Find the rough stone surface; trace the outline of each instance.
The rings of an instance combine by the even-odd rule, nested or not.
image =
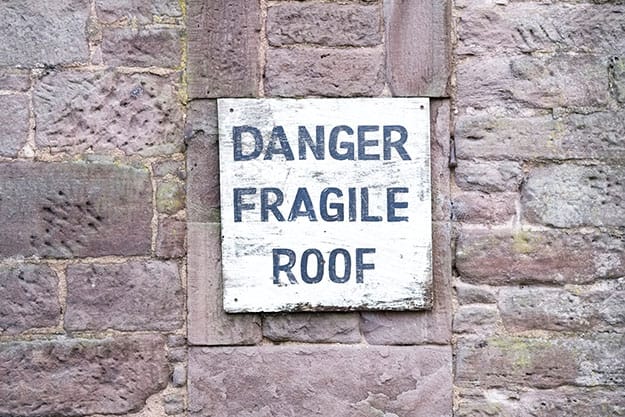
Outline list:
[[[621,238],[595,232],[583,233],[579,231],[535,231],[513,230],[473,230],[464,227],[457,241],[456,267],[464,282],[501,285],[537,283],[575,284],[588,283],[597,279],[616,278],[625,275],[625,243]]]
[[[156,22],[165,18],[177,18],[182,17],[181,4],[178,0],[95,0],[97,17],[103,22],[107,24],[131,20],[135,20],[140,24],[146,24]]]
[[[11,157],[16,157],[19,151],[26,143],[28,137],[29,125],[29,98],[24,95],[0,95],[0,156]]]
[[[16,334],[29,329],[55,326],[59,324],[61,317],[61,309],[58,297],[58,279],[54,271],[45,265],[20,264],[12,267],[0,266],[0,297],[3,301],[0,305],[0,335]]]
[[[221,254],[220,245],[221,237],[219,224],[188,223],[188,262],[187,266],[188,282],[188,339],[190,345],[225,345],[254,344],[259,342],[262,338],[260,317],[256,315],[246,314],[228,315],[223,310],[223,304],[221,270]]]
[[[360,319],[357,313],[304,313],[300,314],[277,314],[265,316],[263,320],[263,336],[273,341],[280,342],[287,341],[309,343],[359,343],[361,339],[359,328]]]
[[[608,165],[586,166],[565,164],[540,167],[531,171],[523,190],[522,197],[523,215],[528,222],[560,227],[593,226],[610,226],[617,227],[625,225],[625,167],[621,165]]]
[[[622,415],[625,408],[625,399],[620,388],[610,389],[592,389],[573,387],[562,387],[557,389],[509,391],[504,389],[494,389],[486,391],[483,395],[466,395],[462,393],[455,416],[462,417],[488,416],[499,415],[513,417],[523,417],[527,416],[540,417],[597,417]]]
[[[169,175],[180,180],[184,180],[186,177],[184,162],[175,160],[167,160],[163,161],[156,162],[152,165],[153,169],[153,173],[155,177],[159,178],[163,178]]]
[[[67,64],[76,62],[83,63],[88,62],[89,54],[85,30],[89,12],[89,0],[61,0],[50,2],[43,9],[39,0],[24,0],[20,1],[3,1],[0,5],[0,66],[5,65],[9,66],[22,65],[26,66]]]
[[[465,191],[454,195],[452,203],[452,218],[458,222],[477,223],[502,223],[509,222],[516,214],[516,206],[517,194],[513,193],[486,193],[475,191]]]
[[[478,303],[483,304],[493,304],[497,302],[497,299],[492,289],[486,286],[481,286],[464,283],[460,281],[456,281],[454,285],[456,292],[456,298],[461,305]]]
[[[265,71],[265,91],[268,95],[289,97],[320,96],[338,97],[345,96],[376,96],[381,93],[384,85],[384,61],[382,48],[344,49],[316,48],[287,49],[283,48],[271,48],[266,53],[267,65]]]
[[[149,396],[165,388],[169,374],[163,338],[152,335],[98,339],[68,339],[62,338],[44,341],[0,343],[0,416],[43,416],[48,415],[81,416],[98,413],[107,414],[119,414],[140,410]]]
[[[260,72],[258,61],[260,42],[261,19],[259,2],[246,0],[230,0],[223,2],[207,2],[203,0],[188,0],[187,5],[188,61],[188,91],[191,98],[231,97],[252,97],[257,95]]]
[[[484,57],[471,57],[457,63],[458,106],[464,109],[470,107],[478,109],[498,106],[504,108],[518,105],[548,109],[562,107],[582,108],[587,107],[602,107],[607,104],[608,98],[607,68],[605,63],[595,57],[583,55],[558,56]]]
[[[219,415],[224,416],[240,416],[247,415],[283,417],[298,415],[367,416],[398,415],[408,417],[424,416],[431,417],[451,416],[451,351],[449,347],[377,347],[325,346],[264,346],[256,348],[191,348],[189,371],[189,411],[191,416]]]
[[[602,331],[618,331],[623,332],[625,328],[625,277],[614,280],[600,282],[590,286],[568,286],[564,288],[547,288],[541,287],[525,288],[521,287],[505,288],[499,290],[498,299],[498,305],[505,327],[512,331],[522,331],[539,329],[559,331],[597,332]]]
[[[581,114],[565,114],[556,118],[551,115],[532,115],[524,118],[517,115],[503,116],[493,112],[485,111],[469,115],[460,115],[457,120],[455,134],[458,158],[546,159],[584,159],[588,158],[625,159],[625,142],[621,141],[625,134],[625,113],[621,110]],[[460,160],[458,168],[467,167],[467,163]]]
[[[181,210],[185,207],[185,187],[181,182],[170,180],[162,181],[157,184],[156,197],[156,201],[155,201],[157,210],[161,213],[170,214],[174,214]]]
[[[574,5],[563,3],[550,4],[533,2],[517,2],[504,5],[489,5],[478,2],[467,2],[468,7],[464,7],[458,28],[458,46],[455,53],[462,55],[483,55],[569,52],[584,53],[612,53],[625,50],[625,29],[622,24],[624,11],[622,5],[612,4],[584,4]]]
[[[183,294],[177,264],[172,262],[148,261],[134,261],[122,264],[80,264],[67,266],[67,310],[65,316],[65,327],[70,330],[103,330],[107,329],[126,330],[175,330],[181,326],[183,317]]]
[[[452,292],[451,285],[451,229],[448,223],[433,223],[433,278],[434,304],[432,310],[420,312],[362,312],[361,330],[366,341],[370,344],[378,345],[415,344],[449,344],[451,339]]]
[[[147,169],[127,166],[120,164],[80,163],[6,162],[0,164],[0,221],[0,256],[33,256],[70,258],[74,257],[116,255],[132,256],[149,254],[151,245],[152,191]]]
[[[125,74],[107,70],[93,73],[76,71],[52,72],[44,77],[37,83],[34,93],[34,106],[37,124],[36,141],[38,146],[49,148],[51,152],[81,153],[90,150],[101,152],[120,150],[127,154],[139,154],[145,156],[174,153],[181,151],[183,146],[182,129],[182,109],[176,85],[178,74],[162,77],[149,74]]]
[[[296,44],[313,44],[325,46],[372,46],[381,44],[382,40],[380,7],[349,4],[343,5],[332,3],[286,3],[269,7],[267,17],[267,36],[270,46],[282,46]]]
[[[470,387],[479,382],[481,388],[511,387],[516,385],[540,388],[554,388],[562,385],[597,386],[622,386],[625,381],[625,350],[624,335],[604,333],[585,337],[532,338],[499,336],[489,338],[463,337],[458,339],[456,359],[456,383],[461,386]]]
[[[625,103],[625,56],[620,57],[618,56],[614,56],[610,58],[608,66],[608,73],[609,87],[611,95],[618,103],[623,104]]]
[[[186,225],[185,221],[172,218],[165,218],[160,220],[159,219],[159,224],[156,243],[156,256],[164,258],[178,258],[182,257],[186,254],[185,247]]]
[[[25,92],[30,88],[30,73],[28,70],[11,68],[4,68],[0,67],[0,90],[5,90]]]
[[[456,310],[453,321],[453,330],[455,334],[462,333],[466,333],[491,334],[495,332],[499,321],[499,317],[497,309],[495,306],[485,305],[470,305],[468,306],[461,306]]]
[[[523,173],[521,165],[517,162],[503,161],[494,161],[496,162],[484,161],[460,160],[454,172],[456,183],[462,190],[491,192],[512,191],[517,191],[523,179]]]
[[[386,58],[387,76],[392,94],[399,96],[419,96],[444,97],[449,94],[450,60],[450,31],[448,27],[450,20],[449,2],[445,0],[418,0],[412,1],[384,0],[385,25],[386,33]]]
[[[450,104],[449,100],[430,100],[431,118],[431,147],[430,151],[431,161],[432,205],[432,221],[447,221],[451,218],[450,185],[450,171],[449,167],[450,149],[450,140],[451,134],[450,130],[451,116]]]
[[[180,65],[182,54],[182,44],[181,33],[180,29],[162,28],[134,29],[129,28],[105,28],[102,32],[102,41],[101,46],[102,56],[105,64],[113,66],[148,66],[174,68]]]

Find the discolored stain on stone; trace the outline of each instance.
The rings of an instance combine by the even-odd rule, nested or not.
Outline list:
[[[176,213],[185,207],[185,188],[182,183],[175,181],[162,181],[157,184],[156,197],[156,207],[159,212],[169,214],[174,214]]]

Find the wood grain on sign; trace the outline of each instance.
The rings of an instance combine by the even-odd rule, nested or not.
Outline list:
[[[413,310],[430,308],[432,302],[429,101],[423,98],[353,99],[218,99],[220,147],[224,308],[227,312],[253,312],[351,310]]]

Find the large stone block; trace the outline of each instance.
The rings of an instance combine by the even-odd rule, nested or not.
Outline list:
[[[260,45],[261,15],[259,2],[246,0],[207,1],[203,0],[189,0],[187,7],[188,61],[188,90],[190,98],[235,97],[253,97],[257,95],[260,76],[259,51]]]
[[[112,255],[132,256],[149,254],[151,245],[152,191],[148,170],[117,164],[32,162],[0,163],[0,221],[0,257],[21,256],[59,257],[64,258]]]
[[[564,164],[539,167],[531,171],[523,189],[521,200],[524,218],[530,222],[562,227],[591,226],[607,226],[620,227],[625,224],[625,167],[621,165],[606,165],[588,166]]]
[[[86,63],[90,57],[85,29],[90,9],[90,0],[59,0],[47,2],[44,8],[39,0],[28,0],[12,1],[3,1],[0,5],[0,66],[13,66],[20,65],[29,66],[54,65],[74,63]]]
[[[439,417],[452,416],[451,347],[382,347],[317,345],[313,346],[266,346],[255,348],[191,348],[189,363],[189,411],[191,416],[272,416],[276,417],[322,415],[338,417],[397,415],[404,417]]]
[[[51,327],[58,325],[61,318],[61,309],[58,296],[58,278],[52,269],[44,265],[20,264],[12,267],[0,266],[0,297],[3,301],[0,305],[0,335],[15,334],[32,328]]]
[[[159,21],[168,18],[178,18],[182,17],[181,2],[177,0],[95,0],[96,10],[98,17],[102,22],[107,24],[133,20],[140,24],[147,24],[155,22],[158,18]]]
[[[361,328],[365,339],[368,343],[376,345],[441,344],[449,344],[451,339],[452,292],[451,283],[451,265],[452,261],[451,246],[451,226],[447,223],[433,223],[433,288],[434,300],[432,310],[419,312],[361,312],[362,319]]]
[[[602,281],[590,286],[568,286],[564,288],[543,288],[521,287],[501,288],[498,293],[498,305],[503,322],[507,329],[513,331],[538,330],[571,331],[585,332],[592,331],[625,331],[625,278],[606,281]]]
[[[361,342],[360,328],[360,319],[358,313],[298,313],[294,314],[276,314],[266,315],[263,319],[263,336],[273,341],[280,342],[288,341],[310,343],[357,343]]]
[[[467,2],[465,7],[461,10],[458,28],[458,46],[455,52],[462,55],[492,55],[505,54],[571,52],[582,53],[588,52],[610,54],[625,51],[625,29],[622,24],[624,10],[621,4],[576,4],[558,3],[518,2],[502,5],[482,4],[478,2]]]
[[[270,48],[266,54],[267,64],[265,72],[265,92],[271,96],[298,97],[311,95],[336,97],[365,96],[376,96],[380,94],[384,86],[384,57],[383,50],[378,48],[344,49],[314,48]]]
[[[314,44],[324,46],[374,46],[382,43],[382,19],[379,7],[366,6],[350,4],[342,5],[334,3],[286,3],[269,7],[267,15],[267,35],[270,46],[282,46],[296,44]]]
[[[456,221],[470,223],[505,223],[510,221],[516,216],[516,203],[518,198],[518,194],[509,192],[503,193],[487,193],[474,191],[455,192],[452,202],[452,218]]]
[[[182,37],[180,29],[162,28],[105,28],[102,32],[101,52],[104,63],[111,66],[147,66],[173,68],[180,66],[182,55]]]
[[[547,109],[563,107],[577,108],[592,107],[604,107],[608,102],[607,63],[604,58],[588,55],[556,55],[550,56],[486,57],[469,57],[457,62],[458,107],[465,109],[469,107],[480,109],[492,107],[510,108],[514,106]]]
[[[175,330],[181,327],[183,320],[183,293],[177,264],[173,262],[151,261],[134,261],[122,264],[78,264],[67,266],[67,308],[65,316],[65,328],[69,330],[102,330],[111,329],[127,331],[146,330]]]
[[[564,385],[595,386],[608,386],[621,387],[625,380],[625,346],[623,334],[600,333],[582,337],[534,338],[501,336],[488,338],[470,337],[462,337],[458,339],[456,358],[456,384],[463,387],[473,387],[479,383],[481,388],[491,388],[521,386],[540,388],[552,388]]]
[[[614,388],[592,389],[566,386],[561,388],[543,390],[527,389],[512,391],[501,389],[488,390],[484,395],[467,394],[460,390],[455,416],[460,417],[491,416],[498,415],[510,417],[601,417],[622,415],[625,408],[625,399],[621,388]]]
[[[57,339],[41,341],[0,343],[0,415],[29,417],[53,415],[80,416],[95,414],[122,414],[140,410],[145,404],[146,399],[166,387],[169,375],[164,341],[160,336],[145,335],[140,336],[99,339]]]
[[[625,242],[620,238],[595,232],[565,231],[483,230],[472,230],[464,227],[457,241],[456,267],[464,282],[501,285],[536,283],[578,284],[591,282],[597,279],[616,278],[625,275]]]
[[[37,125],[36,142],[38,146],[48,148],[53,153],[82,153],[89,150],[100,152],[122,151],[127,154],[137,154],[148,156],[174,153],[183,150],[183,112],[176,84],[179,74],[161,77],[149,74],[126,74],[108,70],[93,73],[75,71],[53,72],[45,76],[36,84],[33,99]]]
[[[517,191],[523,179],[523,171],[520,163],[508,161],[484,161],[460,160],[454,172],[456,184],[463,190],[491,192],[512,191]]]
[[[399,96],[417,96],[444,97],[449,95],[449,88],[451,68],[450,35],[449,25],[450,21],[450,3],[446,0],[412,0],[408,1],[392,0],[384,0],[386,40],[385,39],[387,76],[390,88],[393,94]]]
[[[221,275],[221,233],[219,224],[188,223],[188,262],[187,266],[188,282],[188,337],[190,345],[217,345],[254,344],[259,342],[262,338],[260,316],[248,314],[226,314],[223,309],[223,285]]]
[[[9,157],[16,157],[18,153],[26,143],[28,137],[30,112],[29,105],[30,99],[24,95],[0,95],[0,156]]]
[[[488,111],[469,115],[463,114],[457,118],[455,135],[458,158],[549,159],[585,159],[589,158],[618,159],[625,159],[625,143],[621,139],[625,134],[625,113],[621,111],[609,111],[586,114],[566,114],[556,118],[551,115],[534,115],[525,117],[516,115],[504,116]],[[461,160],[458,169],[464,166]]]

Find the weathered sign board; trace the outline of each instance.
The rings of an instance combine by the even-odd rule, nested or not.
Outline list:
[[[224,309],[228,312],[255,312],[349,310],[413,310],[431,308],[431,229],[429,115],[429,100],[422,98],[357,99],[218,99],[220,148]]]

